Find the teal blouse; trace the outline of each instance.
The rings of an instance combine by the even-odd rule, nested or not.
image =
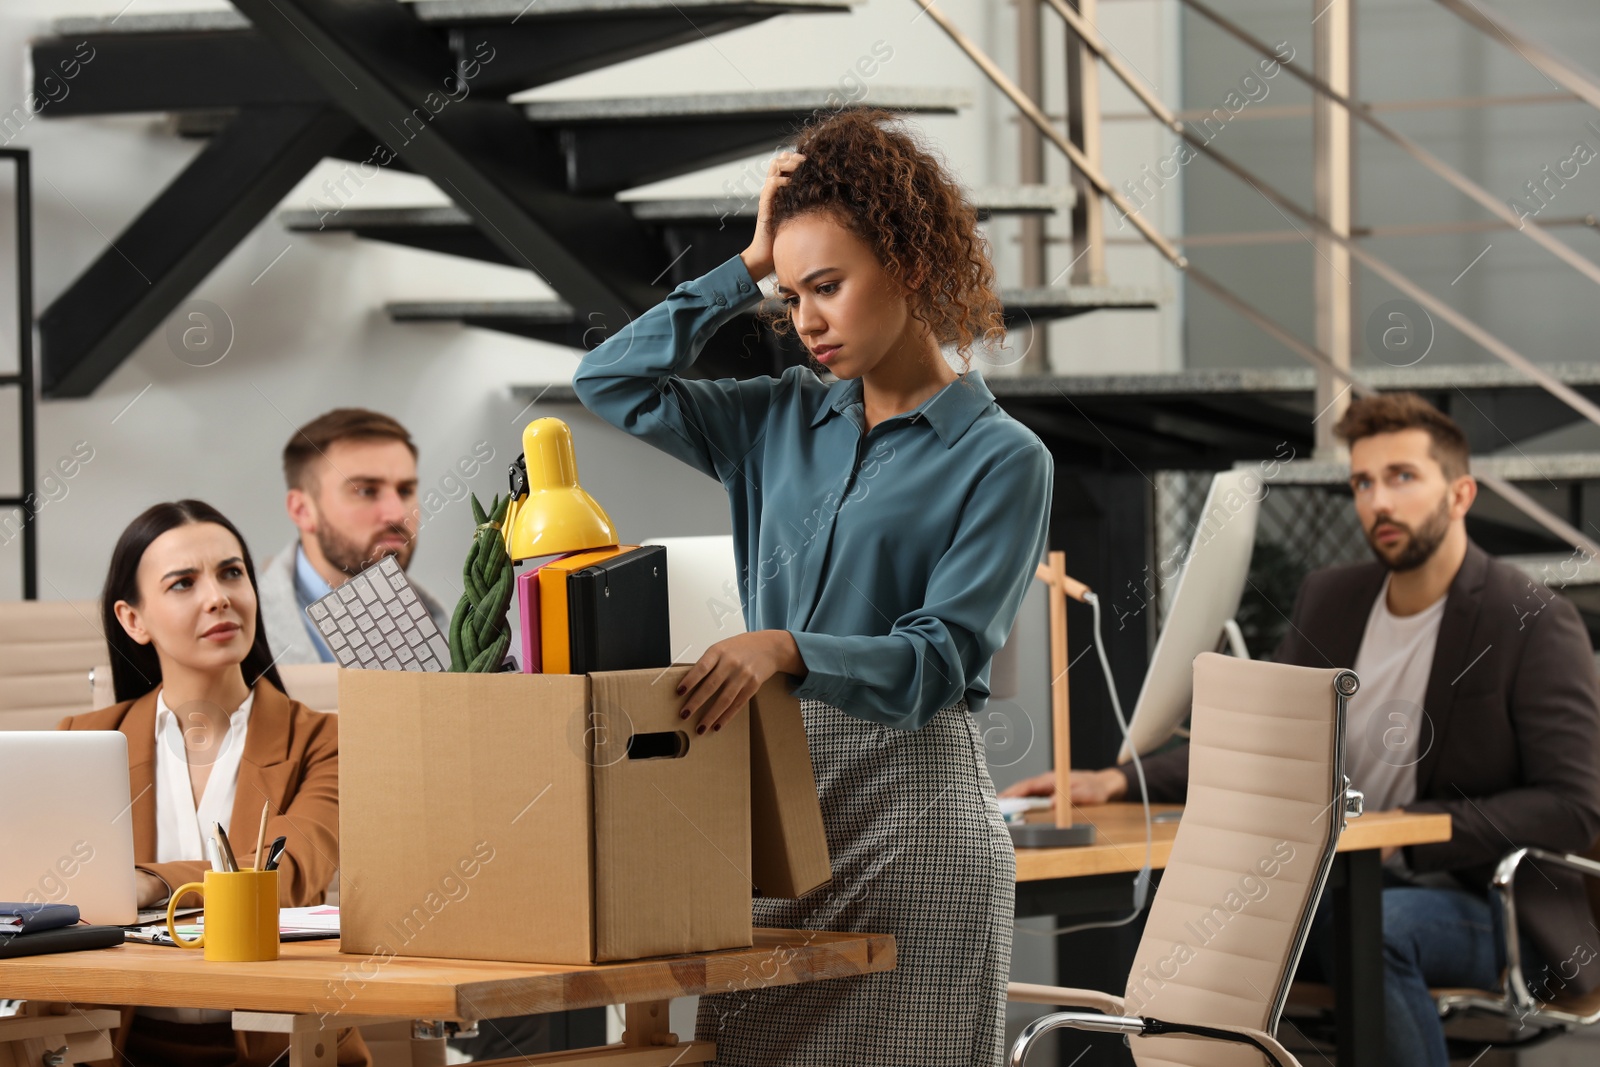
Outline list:
[[[1053,484],[1053,457],[1034,433],[999,408],[979,373],[970,370],[909,412],[885,419],[866,433],[860,378],[826,384],[807,366],[790,367],[778,378],[694,380],[679,377],[714,331],[762,298],[756,283],[737,254],[701,278],[680,284],[667,298],[584,356],[572,383],[588,411],[720,481],[729,495],[741,601],[747,628],[790,631],[808,671],[792,694],[828,702],[861,719],[912,730],[964,696],[974,714],[988,703],[991,658],[1008,636],[1045,548]]]

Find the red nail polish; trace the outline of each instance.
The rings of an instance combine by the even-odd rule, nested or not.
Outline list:
[[[706,728],[702,723],[697,729],[697,734],[704,734]]]
[[[678,695],[682,695],[685,691],[685,687],[683,685],[679,685],[676,690]]]
[[[685,719],[689,718],[691,713],[689,710],[685,709],[680,712],[680,718]]]
[[[721,726],[720,722],[713,726],[713,732],[720,731],[720,726]]]

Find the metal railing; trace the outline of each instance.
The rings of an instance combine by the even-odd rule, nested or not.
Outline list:
[[[1310,228],[1320,242],[1361,264],[1429,312],[1445,321],[1590,421],[1600,426],[1600,407],[1474,321],[1431,294],[1398,269],[1356,243],[1362,231],[1344,232],[1217,150],[1166,105],[1102,39],[1092,19],[1094,0],[1044,0],[1070,28],[1070,41],[1117,76],[1149,114],[1196,151],[1260,193],[1280,211]],[[1195,266],[1177,249],[1181,241],[1163,236],[1101,173],[1098,161],[1056,127],[1042,110],[931,0],[914,0],[1052,146],[1067,157],[1080,188],[1079,205],[1098,219],[1107,200],[1167,262],[1212,296],[1315,367],[1319,374],[1319,401],[1328,394],[1336,404],[1344,394],[1373,395],[1378,391],[1350,371],[1348,347],[1336,356],[1297,337],[1216,278]],[[1496,226],[1516,229],[1585,277],[1600,285],[1600,266],[1549,232],[1556,224],[1596,226],[1594,216],[1545,223],[1517,218],[1508,206],[1479,185],[1376,117],[1372,107],[1354,100],[1321,77],[1281,57],[1266,44],[1199,0],[1180,1],[1311,88],[1317,101],[1327,103],[1378,133],[1435,175],[1494,214]],[[1435,0],[1477,28],[1498,37],[1575,98],[1600,109],[1600,88],[1545,50],[1478,7],[1458,0]],[[1545,529],[1589,556],[1600,556],[1600,545],[1501,477],[1479,473],[1478,480]],[[1345,386],[1336,396],[1331,393],[1334,378]],[[1077,139],[1098,146],[1098,134]]]

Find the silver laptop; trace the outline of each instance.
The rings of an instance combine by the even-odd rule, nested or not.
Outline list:
[[[0,902],[35,902],[76,904],[84,923],[132,925],[138,917],[135,877],[127,740],[120,731],[0,731]]]

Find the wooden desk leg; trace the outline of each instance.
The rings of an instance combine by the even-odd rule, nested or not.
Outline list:
[[[625,1027],[621,1042],[623,1046],[644,1047],[673,1047],[679,1043],[677,1035],[671,1031],[670,1018],[670,1000],[660,1000],[625,1004]]]
[[[63,1051],[59,1063],[74,1064],[112,1057],[113,1049],[110,1034],[120,1023],[120,1013],[110,1009],[94,1009],[89,1011],[77,1010],[61,1015],[18,1015],[0,1019],[0,1067],[36,1067],[45,1062],[47,1053]]]
[[[333,1067],[336,1061],[337,1031],[342,1028],[361,1025],[405,1021],[409,1026],[412,1021],[409,1017],[362,1017],[333,1014],[326,1015],[235,1011],[231,1017],[234,1030],[281,1033],[289,1036],[288,1067]]]
[[[1339,853],[1335,861],[1333,893],[1335,942],[1337,1054],[1338,1067],[1370,1067],[1383,1062],[1385,1022],[1382,908],[1382,864],[1378,849]]]
[[[332,1030],[298,1032],[290,1034],[288,1067],[334,1067],[336,1060],[336,1044],[337,1032]]]

